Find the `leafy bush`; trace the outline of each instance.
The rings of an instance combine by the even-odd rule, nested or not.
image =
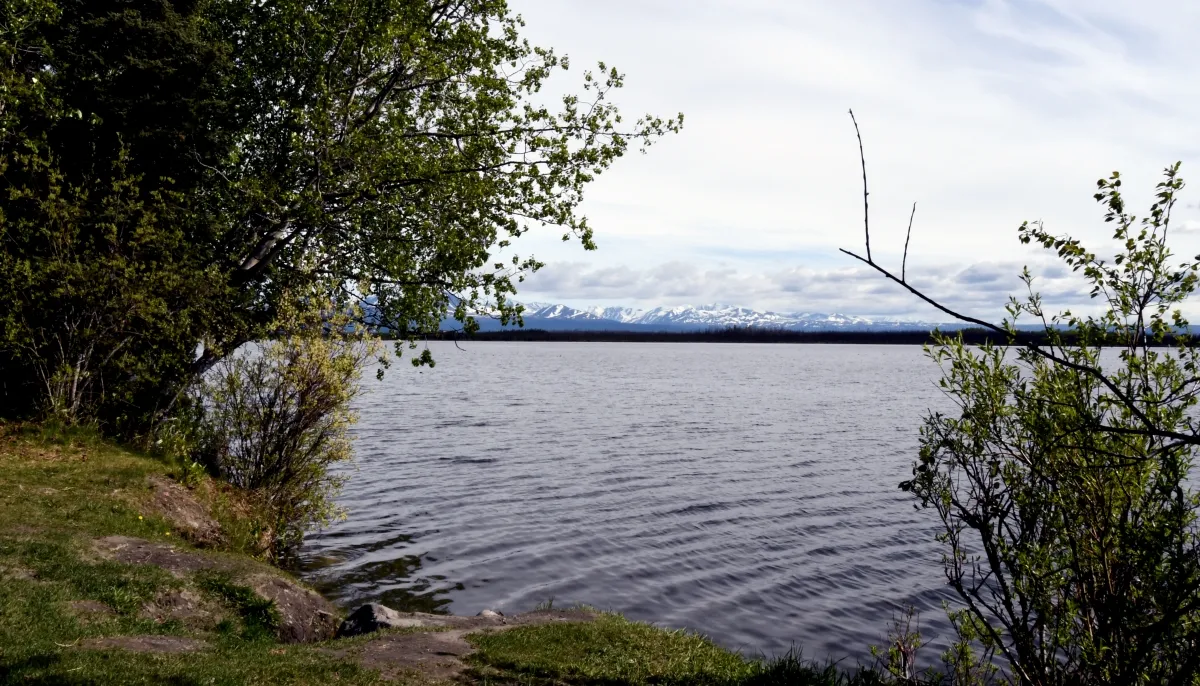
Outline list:
[[[195,407],[201,408],[203,419],[201,455],[212,470],[231,484],[252,494],[272,530],[274,555],[285,554],[300,542],[306,529],[328,523],[340,514],[332,499],[344,479],[329,472],[332,466],[352,458],[350,429],[356,418],[351,406],[363,366],[376,354],[377,346],[367,333],[351,325],[349,316],[338,314],[336,304],[309,299],[308,309],[285,308],[276,337],[251,350],[229,356],[206,377],[198,389]]]
[[[1193,346],[1179,307],[1197,286],[1200,262],[1173,263],[1165,241],[1175,195],[1183,186],[1176,166],[1167,169],[1148,217],[1140,221],[1125,212],[1118,175],[1101,181],[1097,199],[1105,204],[1121,251],[1109,262],[1088,251],[1076,240],[1049,235],[1039,224],[1022,225],[1020,239],[1055,250],[1068,267],[1082,274],[1106,309],[1099,316],[1047,315],[1026,270],[1027,300],[1011,299],[1005,326],[1014,335],[1017,318],[1027,314],[1045,326],[1046,344],[967,347],[958,336],[941,335],[929,353],[943,368],[942,389],[960,406],[956,417],[932,413],[925,422],[913,479],[902,485],[942,519],[946,577],[966,606],[952,615],[961,638],[957,651],[972,643],[1006,658],[1012,681],[1023,684],[1195,684],[1200,676],[1200,501],[1189,479],[1197,443],[1193,412],[1200,394],[1200,349]]]
[[[5,182],[0,204],[0,315],[0,417],[53,419],[65,423],[93,423],[128,436],[145,432],[165,398],[189,381],[199,331],[230,319],[214,307],[229,295],[225,277],[212,268],[216,258],[202,247],[213,226],[205,164],[229,153],[229,141],[222,131],[224,74],[232,66],[201,3],[107,2],[59,2],[55,0],[13,0],[0,9],[0,170]]]

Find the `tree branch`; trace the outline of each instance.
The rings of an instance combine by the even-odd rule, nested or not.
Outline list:
[[[854,124],[860,150],[860,159],[862,167],[863,181],[864,221],[865,240],[866,244],[867,260],[871,260],[869,228],[869,211],[868,200],[867,175],[861,134],[852,110],[850,108],[849,113]]]

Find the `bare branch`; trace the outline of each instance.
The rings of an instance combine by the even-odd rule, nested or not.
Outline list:
[[[902,264],[901,282],[906,282],[906,264],[910,238],[911,238],[911,231],[916,208],[916,203],[914,201],[906,235]]]
[[[860,160],[862,165],[863,183],[864,215],[865,247],[866,245],[867,260],[871,261],[871,254],[869,230],[869,214],[867,180],[867,176],[865,162],[865,155],[863,149],[863,145],[860,131],[852,110],[850,108],[849,113],[855,128],[860,150]]]
[[[1200,445],[1200,435],[1194,433],[1186,434],[1161,428],[1154,423],[1137,404],[1100,369],[1072,361],[1030,340],[1021,346],[1034,354],[1054,363],[1082,373],[1099,381],[1121,404],[1127,408],[1144,428],[1129,430],[1124,432],[1172,439],[1187,445]],[[956,320],[972,324],[1005,336],[1012,340],[1012,331],[992,323],[954,311],[905,282],[905,274],[908,240],[907,236],[901,277],[897,277],[887,269],[872,260],[870,249],[865,158],[858,126],[851,109],[850,113],[859,143],[864,179],[864,227],[866,231],[867,256],[863,257],[844,248],[839,251],[864,263],[898,284],[923,301]],[[915,202],[910,216],[909,233],[915,210]]]

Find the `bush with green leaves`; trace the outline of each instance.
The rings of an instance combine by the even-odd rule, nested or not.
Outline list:
[[[1027,298],[1010,300],[1004,327],[1014,339],[1020,318],[1029,316],[1045,330],[1044,343],[967,347],[957,335],[941,334],[928,352],[942,367],[941,389],[959,406],[955,413],[930,413],[922,428],[920,456],[910,480],[901,485],[941,518],[946,577],[964,605],[951,616],[959,630],[958,663],[969,677],[992,651],[1004,659],[1006,677],[1019,684],[1200,684],[1200,501],[1190,479],[1198,442],[1195,410],[1200,394],[1200,349],[1194,346],[1181,307],[1197,287],[1200,259],[1177,262],[1166,245],[1171,212],[1183,183],[1176,165],[1167,169],[1148,216],[1140,221],[1126,212],[1117,173],[1100,181],[1096,199],[1104,204],[1120,251],[1107,260],[1072,239],[1051,235],[1039,223],[1022,225],[1019,239],[1054,250],[1067,266],[1085,278],[1101,308],[1097,314],[1047,313],[1026,269]]]
[[[207,375],[193,394],[193,407],[199,410],[197,452],[216,474],[249,494],[270,531],[271,553],[277,558],[291,552],[310,528],[327,524],[340,515],[333,499],[344,479],[330,471],[353,456],[350,430],[356,418],[350,403],[358,392],[362,369],[379,352],[376,340],[333,303],[309,298],[304,309],[285,308],[273,338],[226,358]]]
[[[144,427],[163,397],[162,388],[177,388],[188,380],[196,348],[196,328],[221,320],[220,304],[232,295],[208,248],[219,220],[207,188],[205,164],[229,153],[228,92],[229,55],[213,32],[208,2],[167,3],[150,0],[0,0],[0,249],[0,417],[50,417],[69,423],[94,420],[118,432]]]

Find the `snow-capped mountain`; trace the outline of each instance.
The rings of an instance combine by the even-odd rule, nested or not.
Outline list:
[[[793,330],[876,330],[931,329],[936,325],[924,322],[872,319],[849,315],[804,312],[788,313],[761,311],[740,307],[715,304],[696,306],[659,307],[648,310],[618,307],[593,307],[581,309],[559,304],[532,302],[524,304],[525,310],[523,314],[526,328],[547,328],[562,329],[574,327],[592,329],[688,330],[733,327],[771,328]]]

